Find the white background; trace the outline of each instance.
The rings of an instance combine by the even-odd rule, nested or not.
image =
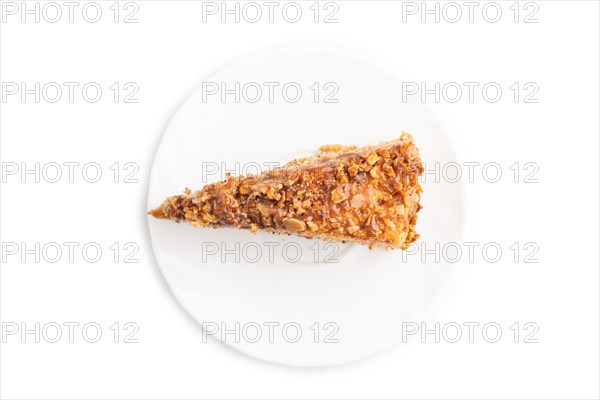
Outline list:
[[[504,14],[498,23],[485,22],[478,7],[471,24],[465,15],[456,24],[411,16],[402,22],[402,2],[339,2],[338,24],[313,23],[308,3],[301,3],[306,16],[297,24],[288,23],[276,13],[274,23],[220,22],[216,16],[203,23],[201,1],[138,1],[137,24],[113,23],[110,2],[102,2],[103,16],[97,24],[86,22],[76,8],[75,22],[35,23],[32,16],[23,24],[18,16],[6,16],[1,27],[1,82],[97,82],[105,89],[101,101],[91,104],[79,98],[54,104],[11,96],[1,104],[1,162],[98,162],[106,175],[94,185],[77,178],[75,183],[21,182],[17,175],[1,185],[1,242],[99,242],[106,252],[100,262],[35,262],[31,256],[22,264],[18,256],[10,256],[1,268],[1,323],[96,322],[104,329],[104,338],[94,345],[83,340],[36,343],[31,334],[23,344],[19,335],[6,337],[1,345],[0,395],[4,398],[169,398],[243,397],[590,398],[599,397],[599,278],[598,259],[599,7],[597,2],[538,2],[537,23],[513,23],[512,2],[499,2]],[[347,366],[323,369],[294,369],[266,364],[241,355],[214,340],[202,343],[200,329],[171,297],[154,261],[147,232],[145,208],[149,168],[162,133],[171,116],[197,84],[221,66],[256,50],[287,43],[326,43],[357,50],[389,66],[411,72],[417,82],[498,82],[506,91],[496,104],[484,100],[431,103],[447,120],[464,160],[484,163],[494,161],[502,165],[506,177],[494,184],[478,179],[470,186],[470,222],[467,240],[500,243],[505,249],[513,243],[537,242],[539,263],[515,263],[509,251],[497,264],[460,262],[458,277],[431,321],[498,322],[505,330],[503,339],[493,345],[477,337],[474,343],[413,342]],[[109,166],[116,162],[139,164],[138,184],[113,183]],[[137,242],[139,264],[114,263],[109,247],[113,243]],[[114,343],[109,326],[130,321],[139,325],[138,344]],[[538,183],[514,183],[509,168],[514,162],[539,164]],[[514,103],[509,85],[534,81],[539,87],[536,104]],[[538,343],[514,343],[508,327],[515,323],[536,322]],[[110,84],[136,82],[138,104],[113,103]]]

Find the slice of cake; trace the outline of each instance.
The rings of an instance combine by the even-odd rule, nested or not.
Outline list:
[[[196,227],[226,227],[289,234],[332,241],[353,242],[368,245],[405,249],[418,238],[415,228],[417,213],[421,208],[419,200],[422,189],[417,179],[423,170],[418,150],[413,143],[412,136],[403,132],[399,139],[365,147],[333,145],[322,146],[317,156],[294,160],[284,166],[253,176],[228,177],[225,181],[206,185],[203,189],[193,192],[186,188],[183,194],[167,198],[161,206],[149,212],[153,217],[177,221],[186,221]]]

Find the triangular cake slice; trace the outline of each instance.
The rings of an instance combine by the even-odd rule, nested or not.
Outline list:
[[[206,185],[203,189],[193,192],[188,189],[183,194],[167,198],[161,206],[148,213],[157,218],[188,222],[197,227],[227,227],[299,235],[304,237],[364,244],[370,247],[377,246],[405,249],[420,236],[415,231],[417,212],[422,208],[419,201],[422,189],[417,178],[423,171],[419,153],[413,142],[412,136],[404,132],[399,139],[365,147],[333,145],[322,146],[317,156],[295,160],[283,166],[256,176],[227,177],[225,181]]]

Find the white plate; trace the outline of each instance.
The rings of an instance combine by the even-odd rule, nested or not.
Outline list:
[[[431,256],[424,264],[418,256],[407,256],[401,251],[372,250],[356,245],[329,244],[293,237],[224,229],[195,229],[187,225],[149,218],[149,227],[156,259],[175,297],[197,322],[205,324],[206,332],[218,330],[213,336],[244,353],[265,361],[294,366],[320,366],[340,364],[366,357],[399,341],[403,321],[419,321],[430,308],[450,276],[452,264],[434,262]],[[332,48],[295,46],[266,51],[242,59],[220,70],[203,82],[226,82],[228,88],[254,81],[263,88],[262,98],[254,104],[242,99],[237,104],[232,93],[222,102],[219,96],[203,97],[202,84],[187,100],[170,122],[154,159],[149,185],[148,208],[156,208],[168,195],[179,194],[186,187],[198,189],[208,182],[220,180],[226,169],[238,173],[268,169],[268,162],[284,162],[296,157],[309,154],[323,144],[331,143],[364,145],[399,137],[402,130],[412,133],[424,159],[428,164],[458,161],[443,128],[428,108],[417,102],[402,102],[402,81],[358,56]],[[426,243],[460,242],[464,223],[464,197],[462,184],[436,183],[430,181],[425,184],[417,228]],[[281,87],[293,81],[302,89],[302,97],[295,103],[284,100]],[[274,92],[274,102],[269,102],[268,89],[262,82],[280,82]],[[332,98],[338,103],[324,103],[324,96],[334,91],[336,84],[339,90]],[[256,98],[256,85],[247,87],[246,99]],[[320,92],[316,103],[311,85],[319,82]],[[232,333],[222,335],[224,329],[238,331],[239,337]],[[228,251],[237,247],[239,259]],[[288,99],[296,95],[290,84]],[[327,255],[338,262],[326,263]]]

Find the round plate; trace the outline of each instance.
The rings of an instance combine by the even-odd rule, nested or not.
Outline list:
[[[420,320],[430,308],[451,274],[452,265],[427,256],[424,263],[418,250],[410,251],[375,249],[353,244],[329,243],[289,236],[224,229],[202,229],[149,217],[149,227],[156,259],[175,297],[196,321],[203,325],[203,341],[213,337],[244,353],[265,361],[294,366],[320,366],[342,364],[368,356],[400,340],[403,322]],[[295,46],[261,52],[230,64],[205,80],[190,96],[170,122],[154,159],[149,185],[148,208],[158,207],[167,196],[181,193],[184,188],[201,189],[204,184],[224,179],[226,171],[236,175],[264,171],[297,157],[313,154],[323,144],[365,145],[398,138],[403,130],[412,134],[426,164],[456,162],[457,158],[439,121],[429,109],[419,102],[403,101],[401,80],[359,56],[336,49]],[[462,184],[429,181],[425,182],[417,230],[429,249],[436,243],[460,242],[464,223],[464,197]]]

